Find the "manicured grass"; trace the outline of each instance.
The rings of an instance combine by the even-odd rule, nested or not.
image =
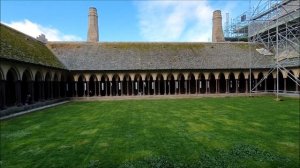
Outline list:
[[[30,114],[1,122],[1,158],[0,167],[89,167],[290,167],[299,167],[299,99],[286,98],[282,101],[274,101],[273,97],[236,97],[232,98],[211,98],[167,100],[135,100],[88,102],[74,102]]]

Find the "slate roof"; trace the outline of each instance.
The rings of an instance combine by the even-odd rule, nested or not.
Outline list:
[[[23,62],[41,65],[51,67],[63,69],[65,69],[65,67],[58,59],[44,44],[29,36],[22,33],[2,24],[0,24],[0,48],[1,46],[0,55],[0,59],[11,60],[21,61]]]
[[[47,45],[58,58],[70,70],[178,70],[219,69],[245,69],[249,68],[249,63],[250,59],[249,52],[249,43],[243,43],[185,43],[152,42],[102,42],[98,43],[78,42],[50,42]],[[274,56],[268,56],[260,55],[256,50],[257,46],[252,45],[251,49],[256,57],[259,57],[259,62],[254,65],[254,68],[267,68],[274,63]],[[256,62],[256,60],[251,61]]]

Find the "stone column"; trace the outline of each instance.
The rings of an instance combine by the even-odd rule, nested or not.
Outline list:
[[[229,93],[229,81],[230,80],[226,79],[226,93]]]
[[[187,94],[187,80],[185,80],[184,83],[185,94]]]
[[[110,96],[113,96],[112,91],[112,81],[109,81],[110,94]]]
[[[145,81],[142,81],[143,85],[143,95],[145,95]]]
[[[210,91],[209,80],[206,80],[206,94],[210,93]]]
[[[74,82],[75,88],[75,97],[78,97],[78,84],[77,86],[78,82],[76,81]]]
[[[164,80],[164,95],[166,95],[166,88],[167,90],[166,84],[166,80]]]
[[[89,97],[90,97],[89,83],[89,81],[87,81],[85,82],[86,86],[86,96]]]
[[[267,79],[263,79],[265,80],[264,85],[265,83],[264,90],[266,93],[267,91]]]
[[[255,79],[254,85],[253,88],[257,83],[257,79]],[[256,92],[258,89],[258,87],[256,87],[255,90]]]

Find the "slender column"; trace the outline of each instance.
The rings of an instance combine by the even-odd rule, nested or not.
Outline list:
[[[129,83],[130,82],[126,81],[127,85],[126,86],[126,93],[128,97],[129,94]]]
[[[166,95],[166,88],[167,90],[166,84],[166,80],[164,80],[164,95]]]
[[[143,95],[145,95],[145,85],[146,85],[145,81],[142,81],[143,85]]]
[[[89,81],[86,81],[86,91],[87,95],[85,96],[90,97],[90,92],[89,85]]]
[[[229,93],[229,81],[230,80],[226,79],[226,93]]]
[[[187,94],[187,80],[185,80],[184,83],[185,90],[185,94]]]
[[[170,91],[171,87],[170,88],[171,83],[169,79],[168,84],[168,94],[171,95],[171,89]]]
[[[191,94],[191,80],[189,80],[188,83],[189,87],[188,92],[188,94]]]
[[[134,91],[135,83],[136,82],[132,81],[132,96],[134,96]]]
[[[210,93],[210,91],[209,80],[206,80],[206,94]]]
[[[122,97],[124,93],[123,92],[123,81],[119,81],[120,89],[121,95]]]
[[[34,81],[30,81],[28,87],[29,87],[29,91],[31,95],[31,102],[29,103],[34,103]]]
[[[267,80],[265,80],[264,84],[265,84],[264,88],[266,89],[264,89],[266,93],[267,91]]]

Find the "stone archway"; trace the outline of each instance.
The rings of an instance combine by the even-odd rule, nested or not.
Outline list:
[[[165,85],[164,78],[162,74],[158,74],[156,78],[155,85],[156,90],[155,91],[157,95],[163,95],[165,94],[165,90],[163,89],[165,89]]]
[[[249,73],[248,77],[248,81],[249,87],[248,88],[248,92],[251,92],[255,90],[253,90],[255,85],[256,85],[256,82],[254,81],[256,81],[253,73],[251,73],[251,77]]]

